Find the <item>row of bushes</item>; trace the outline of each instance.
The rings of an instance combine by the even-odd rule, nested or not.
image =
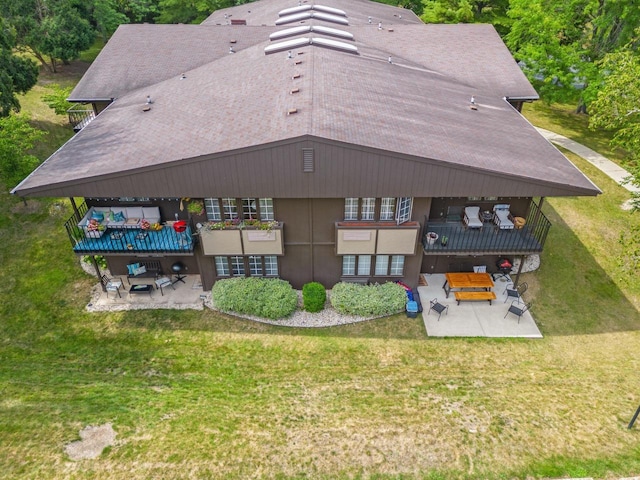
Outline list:
[[[223,312],[246,314],[271,319],[277,319],[287,317],[297,309],[297,293],[285,280],[248,277],[219,280],[215,283],[212,292],[214,306]],[[363,285],[348,283],[338,283],[332,288],[331,304],[340,314],[362,316],[382,316],[394,314],[404,310],[407,299],[405,288],[390,282],[385,284]],[[303,308],[309,312],[318,312],[323,309],[326,301],[326,292],[324,286],[316,281],[303,285]]]

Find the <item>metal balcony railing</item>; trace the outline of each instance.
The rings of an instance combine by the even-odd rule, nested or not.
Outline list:
[[[485,255],[523,255],[540,253],[543,249],[551,224],[533,201],[526,216],[526,224],[521,228],[508,229],[501,230],[492,222],[485,222],[482,228],[476,229],[466,228],[461,222],[449,223],[440,221],[434,222],[426,221],[422,239],[422,243],[425,254],[434,255],[460,254]],[[437,235],[437,239],[428,239],[428,232],[432,232]]]
[[[123,254],[128,253],[138,254],[143,253],[155,253],[188,254],[193,253],[195,247],[197,236],[193,234],[194,228],[190,220],[187,230],[182,233],[178,233],[170,226],[165,226],[160,230],[145,230],[137,228],[107,228],[100,231],[87,233],[84,228],[77,226],[88,210],[87,206],[83,203],[78,209],[78,214],[75,214],[65,222],[65,227],[75,253],[87,255]]]
[[[74,106],[67,110],[67,113],[69,117],[69,121],[73,128],[75,132],[78,132],[92,121],[96,116],[95,112],[91,106],[79,104]]]

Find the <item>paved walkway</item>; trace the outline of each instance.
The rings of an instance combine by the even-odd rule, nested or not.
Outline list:
[[[640,193],[640,188],[630,184],[625,184],[621,183],[630,175],[630,173],[605,157],[585,146],[566,137],[544,129],[536,127],[539,133],[551,142],[564,148],[572,152],[588,161],[598,168],[624,188],[632,192]]]

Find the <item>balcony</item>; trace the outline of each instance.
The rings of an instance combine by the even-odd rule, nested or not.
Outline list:
[[[79,104],[74,106],[67,110],[67,113],[69,117],[69,123],[72,125],[74,132],[78,132],[91,122],[96,116],[95,112],[91,106]]]
[[[542,252],[551,224],[540,210],[536,204],[532,203],[529,211],[526,216],[527,222],[522,228],[516,228],[509,230],[501,230],[493,222],[485,222],[482,228],[466,228],[461,222],[449,223],[440,221],[434,222],[427,221],[422,240],[424,254],[431,255],[466,254],[475,255],[528,255]],[[438,235],[437,240],[431,242],[427,237],[427,232],[433,232]],[[442,240],[446,236],[446,242],[444,246]]]
[[[367,254],[386,255],[390,254],[407,255],[415,254],[417,241],[419,234],[420,226],[419,222],[406,222],[399,225],[394,222],[345,222],[336,222],[336,251],[338,255],[355,254]]]
[[[255,221],[246,221],[241,223],[225,225],[225,222],[213,222],[200,229],[199,233],[205,255],[284,255],[283,232],[283,223],[274,221],[270,222],[261,226],[261,222]],[[266,230],[261,228],[266,226]]]
[[[98,235],[88,237],[85,231],[78,227],[78,223],[88,209],[84,203],[78,210],[78,214],[74,214],[64,225],[75,253],[81,255],[101,255],[165,253],[174,255],[193,254],[197,237],[192,234],[194,230],[193,225],[188,225],[186,232],[178,233],[169,225],[164,225],[161,230],[145,230],[138,228],[112,228],[108,227]]]

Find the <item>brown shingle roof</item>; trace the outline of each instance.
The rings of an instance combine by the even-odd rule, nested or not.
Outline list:
[[[506,102],[503,96],[536,96],[492,27],[483,25],[396,25],[391,32],[367,24],[344,28],[354,34],[359,55],[311,46],[295,49],[293,58],[289,59],[286,52],[264,55],[269,33],[282,27],[222,26],[133,26],[121,27],[74,92],[74,99],[84,95],[111,95],[119,98],[29,177],[16,191],[36,190],[51,184],[87,181],[118,172],[134,171],[224,152],[246,149],[299,137],[310,136],[446,164],[548,184],[556,184],[572,195],[576,190],[597,193],[597,189]],[[176,39],[175,54],[161,55],[162,48],[150,38]],[[117,54],[147,62],[127,61],[129,71],[122,66],[114,73]],[[363,0],[344,0],[328,6],[364,5]],[[480,108],[473,112],[469,107],[470,96],[474,94]],[[142,112],[147,94],[154,100],[150,111]],[[229,38],[234,37],[236,53],[228,54]],[[178,60],[178,50],[183,48],[190,60]],[[139,55],[141,44],[149,45],[147,56]],[[286,115],[292,107],[298,110],[294,115]],[[265,0],[249,6],[254,6],[271,3]],[[193,33],[195,40],[182,39]],[[196,66],[187,71],[189,61]],[[292,96],[293,86],[300,90]],[[285,1],[272,0],[277,6]],[[179,79],[184,70],[187,79]],[[155,55],[157,63],[147,57]]]

